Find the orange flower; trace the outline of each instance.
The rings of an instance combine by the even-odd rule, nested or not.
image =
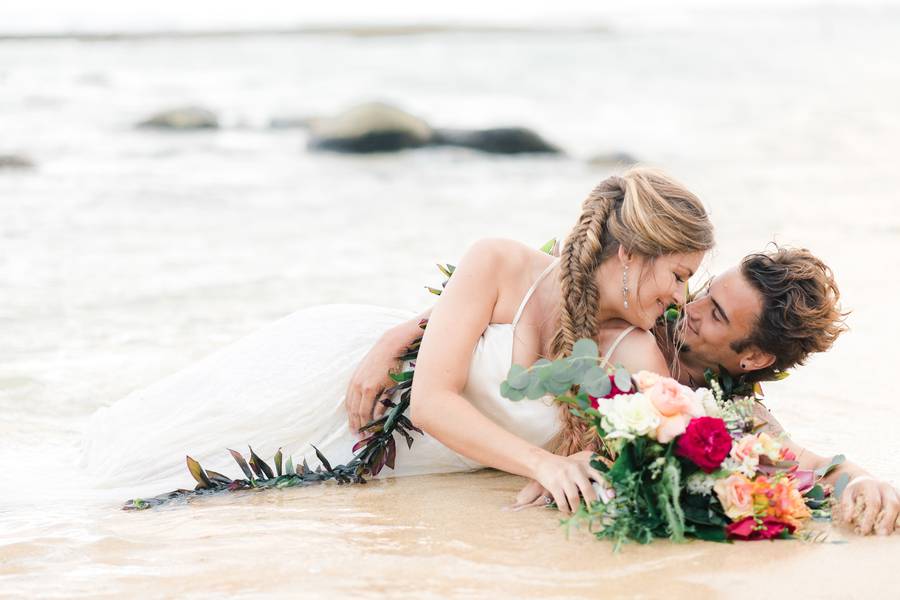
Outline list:
[[[753,483],[753,506],[755,517],[772,517],[796,527],[800,525],[801,521],[809,517],[810,513],[800,493],[797,489],[794,480],[780,473],[771,479],[764,476],[757,477]]]

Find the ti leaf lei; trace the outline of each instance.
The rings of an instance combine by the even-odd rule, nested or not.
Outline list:
[[[410,449],[414,441],[412,432],[423,433],[408,417],[415,363],[422,340],[420,336],[410,344],[398,359],[402,363],[399,372],[389,374],[395,385],[383,391],[378,401],[388,408],[384,415],[371,421],[358,431],[369,435],[353,446],[354,457],[346,464],[334,465],[314,446],[315,453],[321,464],[313,470],[306,462],[295,466],[290,456],[285,460],[280,447],[273,458],[274,468],[258,456],[250,446],[248,461],[240,452],[228,449],[239,467],[245,478],[232,479],[220,473],[204,468],[193,458],[186,456],[188,470],[196,482],[194,489],[180,489],[148,498],[134,498],[125,503],[123,510],[143,510],[180,499],[243,490],[295,487],[316,484],[331,480],[341,484],[365,483],[367,476],[376,476],[385,466],[394,469],[398,434]],[[439,289],[426,286],[427,291],[439,296],[457,267],[450,264],[438,265],[438,269],[446,278]],[[540,249],[551,254],[558,241],[553,238]],[[424,318],[418,325],[424,330],[428,323]],[[396,402],[391,399],[399,392],[399,398]]]
[[[395,465],[397,442],[395,434],[401,435],[410,449],[414,441],[411,432],[424,433],[414,425],[406,414],[410,401],[415,361],[417,357],[422,338],[418,337],[397,360],[410,362],[408,367],[390,375],[395,385],[383,391],[378,401],[388,408],[383,416],[371,421],[358,431],[369,434],[353,447],[354,457],[346,464],[334,465],[313,445],[321,465],[312,470],[304,458],[303,464],[294,466],[291,456],[285,461],[280,447],[273,459],[274,469],[249,448],[249,462],[239,451],[228,450],[244,474],[244,478],[233,479],[214,471],[205,469],[190,456],[185,457],[188,470],[197,483],[194,489],[181,489],[149,498],[133,498],[123,506],[123,510],[140,510],[154,507],[177,499],[250,489],[282,488],[309,485],[335,480],[339,484],[366,483],[365,476],[375,476],[386,466],[393,469]],[[453,273],[452,265],[440,266],[442,272]],[[399,400],[395,402],[391,399],[399,391]],[[427,323],[424,319],[419,326],[424,330]]]

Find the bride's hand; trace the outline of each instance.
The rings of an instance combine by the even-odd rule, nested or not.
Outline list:
[[[345,407],[347,411],[350,430],[355,433],[372,420],[381,417],[387,408],[378,401],[383,391],[393,384],[388,372],[398,367],[400,363],[397,357],[402,353],[404,346],[389,332],[380,338],[359,363],[350,380],[345,395]]]
[[[592,485],[593,481],[602,481],[604,476],[590,465],[592,452],[587,450],[566,457],[550,454],[544,455],[535,470],[535,483],[541,486],[564,514],[570,514],[577,509],[581,501],[580,494],[588,504],[597,500],[597,495]],[[529,489],[532,493],[536,488]]]
[[[529,507],[546,506],[550,497],[546,489],[537,481],[531,480],[517,495],[514,503],[509,509],[516,511]]]

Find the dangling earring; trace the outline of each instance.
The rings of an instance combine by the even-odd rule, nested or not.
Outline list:
[[[623,303],[626,310],[629,308],[628,295],[628,281],[627,277],[628,269],[628,265],[625,265],[623,272]]]

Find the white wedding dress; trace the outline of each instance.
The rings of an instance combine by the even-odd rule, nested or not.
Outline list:
[[[84,436],[82,462],[94,485],[157,492],[193,485],[184,460],[188,454],[207,468],[235,477],[243,476],[226,449],[235,449],[246,455],[249,444],[262,459],[269,461],[279,447],[299,465],[305,457],[314,469],[318,463],[311,445],[316,445],[333,465],[350,461],[356,436],[349,431],[344,399],[346,387],[355,367],[384,331],[414,316],[405,311],[366,305],[336,304],[303,309],[269,325],[156,384],[134,392],[91,416]],[[538,282],[557,264],[555,260],[529,288],[511,324],[489,324],[473,350],[464,396],[486,416],[509,431],[538,446],[547,445],[559,427],[558,409],[546,399],[514,402],[502,397],[499,391],[511,365],[515,327]],[[432,437],[411,432],[415,440],[411,449],[399,438],[395,469],[384,468],[378,477],[469,471],[484,466],[448,448]]]

